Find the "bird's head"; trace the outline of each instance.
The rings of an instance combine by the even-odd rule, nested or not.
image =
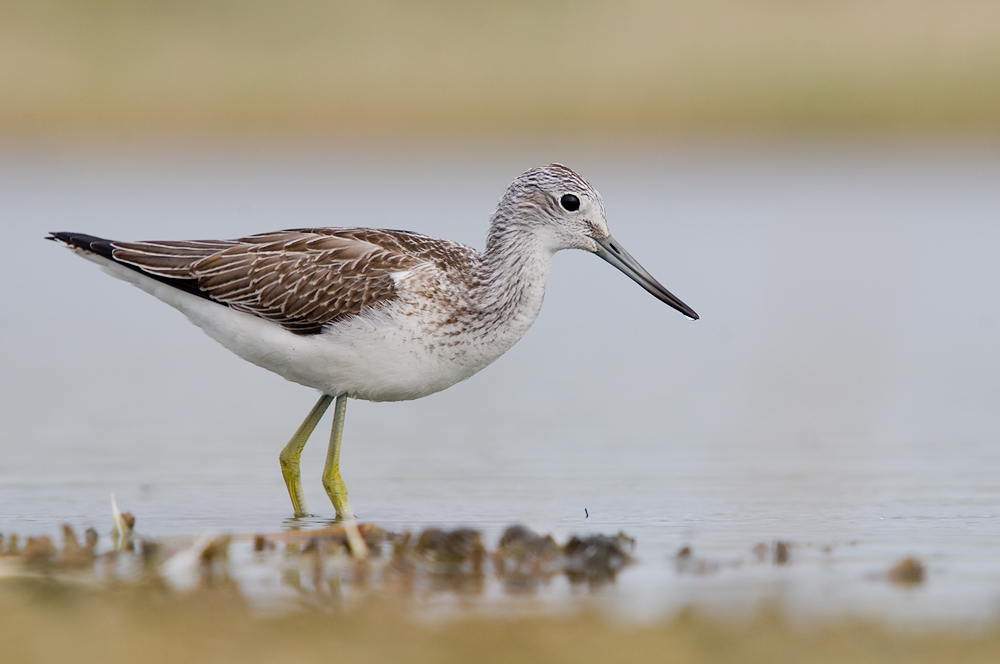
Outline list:
[[[552,253],[564,249],[582,249],[596,254],[623,272],[653,295],[690,318],[697,319],[697,314],[660,284],[610,235],[603,201],[599,193],[585,180],[569,167],[556,163],[529,170],[514,180],[501,200],[494,221],[494,227],[500,226],[503,234],[510,233],[532,238]]]

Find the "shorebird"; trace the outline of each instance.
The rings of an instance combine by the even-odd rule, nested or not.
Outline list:
[[[301,228],[258,234],[232,240],[123,242],[70,232],[53,232],[48,236],[184,313],[195,325],[238,356],[294,382],[320,390],[321,397],[278,457],[296,518],[308,515],[300,480],[299,461],[304,444],[331,403],[335,401],[334,418],[322,482],[340,520],[354,520],[338,465],[347,398],[381,401],[411,400],[435,393],[469,377],[493,362],[525,334],[539,312],[552,257],[558,250],[574,248],[592,252],[625,273],[654,296],[694,320],[699,316],[654,279],[609,233],[602,198],[590,184],[565,165],[553,164],[524,172],[508,187],[491,219],[485,251],[407,231],[361,228]]]

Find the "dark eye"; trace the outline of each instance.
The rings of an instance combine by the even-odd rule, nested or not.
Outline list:
[[[578,210],[580,206],[580,200],[576,195],[570,194],[564,194],[560,200],[562,207],[568,211],[573,212]]]

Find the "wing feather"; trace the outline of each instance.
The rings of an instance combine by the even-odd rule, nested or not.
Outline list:
[[[476,252],[463,245],[403,231],[317,228],[270,232],[232,240],[129,242],[111,242],[114,260],[233,308],[271,320],[298,334],[316,334],[328,323],[383,305],[396,297],[393,274],[411,269],[423,263],[432,263],[444,270],[454,269]]]

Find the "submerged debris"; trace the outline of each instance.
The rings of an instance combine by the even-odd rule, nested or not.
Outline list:
[[[450,531],[433,528],[422,531],[413,550],[427,562],[443,566],[446,571],[455,571],[464,566],[470,566],[472,571],[481,571],[483,561],[486,553],[480,532],[469,528],[460,528]]]
[[[466,595],[476,595],[483,591],[485,583],[484,563],[487,558],[480,531],[468,528],[460,528],[449,531],[437,528],[427,528],[414,539],[411,533],[393,534],[387,538],[392,544],[392,553],[388,562],[382,570],[384,587],[405,597],[423,586],[432,591],[455,592]]]
[[[493,555],[493,560],[499,574],[519,572],[534,574],[540,573],[560,557],[561,551],[551,535],[542,536],[522,525],[516,525],[507,528],[500,539],[496,550]]]
[[[62,524],[63,542],[63,551],[58,561],[59,565],[63,567],[75,567],[80,568],[92,565],[96,557],[95,551],[98,539],[96,531],[91,528],[85,533],[85,543],[81,545],[73,528],[68,524]]]
[[[229,558],[229,547],[232,541],[231,536],[225,535],[210,539],[201,550],[197,557],[198,563],[199,584],[202,588],[220,585],[231,585]]]
[[[157,543],[145,540],[140,543],[140,557],[144,565],[146,580],[160,578],[168,587],[185,592],[199,589],[235,587],[236,583],[231,578],[231,569],[228,550],[232,540],[231,536],[213,536],[203,535],[188,545],[167,552]],[[162,557],[163,563],[157,564]]]
[[[282,596],[278,588],[293,589],[297,602],[332,607],[350,598],[376,593],[398,600],[450,591],[464,598],[484,594],[489,578],[496,578],[509,593],[529,591],[561,573],[572,582],[597,586],[614,581],[618,572],[631,562],[635,541],[626,535],[574,535],[561,547],[550,534],[539,534],[520,524],[506,529],[492,552],[487,550],[482,532],[471,528],[443,529],[430,527],[417,534],[388,532],[371,524],[355,524],[355,536],[363,539],[371,557],[363,559],[352,552],[351,541],[342,524],[311,530],[296,530],[248,536],[210,535],[154,539],[133,534],[134,519],[116,511],[114,535],[100,552],[98,531],[88,527],[81,539],[71,525],[63,525],[61,552],[47,536],[30,537],[22,546],[13,534],[0,540],[0,550],[11,557],[0,574],[36,576],[42,574],[61,583],[114,587],[131,583],[169,593],[217,593],[260,596],[260,583],[272,584],[265,596]]]
[[[690,546],[684,545],[677,553],[674,559],[677,572],[681,574],[688,574],[698,576],[702,576],[712,574],[716,572],[720,569],[720,563],[703,558],[695,557]]]
[[[792,544],[788,542],[777,540],[771,545],[762,542],[755,545],[751,550],[759,563],[765,563],[770,557],[773,564],[781,566],[790,562],[790,551]]]
[[[19,542],[18,535],[12,534],[6,539],[6,546],[4,546],[3,536],[0,536],[0,555],[7,556],[15,556],[19,555]]]
[[[254,552],[261,553],[267,550],[273,550],[274,546],[274,543],[267,540],[265,536],[261,534],[254,535],[253,546]]]
[[[908,557],[900,561],[889,570],[886,575],[889,581],[896,584],[906,586],[913,586],[921,584],[925,579],[926,572],[923,563],[917,559],[912,557]]]
[[[340,551],[351,552],[350,538],[345,524],[337,523],[325,528],[303,531],[290,531],[268,535],[258,534],[253,536],[254,550],[258,552],[273,550],[278,542],[284,542],[286,552],[293,552],[309,546],[318,547],[333,554]],[[363,541],[369,555],[380,556],[382,545],[390,534],[386,531],[372,523],[360,523],[353,526]]]
[[[786,565],[789,561],[789,544],[782,541],[776,541],[774,549],[774,565]]]
[[[571,583],[579,583],[586,582],[592,586],[614,581],[619,571],[633,561],[631,554],[635,546],[635,540],[620,532],[617,536],[593,535],[582,538],[574,535],[563,548],[565,558],[564,569]]]
[[[543,581],[549,579],[561,568],[563,553],[551,535],[541,536],[521,524],[510,527],[504,532],[492,557],[496,576],[504,582],[507,589],[513,591],[534,589]]]
[[[158,542],[148,539],[142,539],[139,546],[139,550],[142,563],[143,569],[148,571],[154,569],[162,560],[162,547]]]
[[[25,543],[21,556],[23,562],[26,568],[36,571],[41,571],[48,572],[53,568],[56,560],[57,550],[49,537],[45,535],[34,537],[28,537]]]

